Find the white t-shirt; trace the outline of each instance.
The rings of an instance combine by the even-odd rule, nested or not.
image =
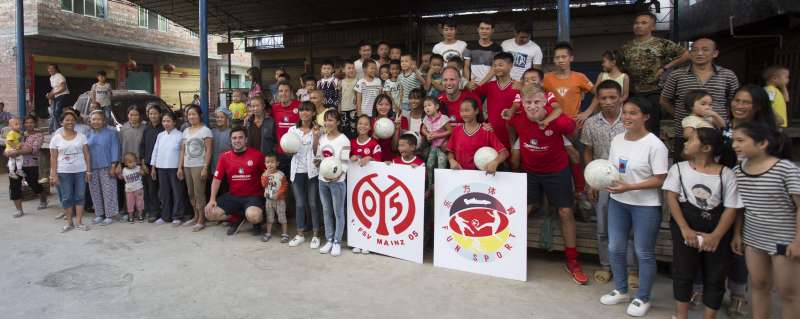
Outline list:
[[[91,90],[95,92],[96,101],[103,107],[111,106],[111,101],[112,89],[110,83],[107,82],[104,84],[97,83],[93,84],[93,85]]]
[[[636,141],[625,140],[625,133],[621,133],[613,138],[610,146],[609,159],[619,170],[621,181],[628,184],[639,183],[655,175],[668,174],[668,150],[661,140],[651,133]],[[660,188],[651,188],[653,189],[635,190],[617,194],[611,194],[610,197],[622,203],[640,206],[661,206]]]
[[[50,76],[50,82],[51,88],[55,88],[61,84],[62,83],[64,83],[65,87],[64,91],[54,96],[56,97],[67,94],[69,94],[69,91],[67,86],[66,85],[66,80],[65,78],[62,74],[58,73],[53,74],[55,75]]]
[[[181,140],[184,145],[184,161],[183,163],[184,167],[202,167],[204,163],[206,150],[204,142],[204,138],[212,138],[212,131],[205,126],[194,130],[190,127],[186,128],[182,133],[182,138]]]
[[[511,75],[512,79],[516,80],[520,80],[525,71],[535,65],[541,65],[543,56],[541,49],[535,42],[531,41],[521,46],[516,43],[514,38],[503,41],[501,45],[504,52],[511,53],[514,57],[513,68],[512,66]]]
[[[371,117],[373,112],[374,102],[377,96],[382,93],[383,87],[380,78],[375,77],[370,83],[365,79],[359,79],[354,88],[354,91],[362,94],[361,101],[361,113]]]
[[[134,168],[123,167],[122,172],[123,178],[125,182],[125,192],[134,192],[143,189],[143,185],[141,173],[140,166],[136,165]]]
[[[335,157],[340,159],[342,163],[342,168],[344,172],[336,182],[342,182],[346,179],[347,165],[349,160],[350,142],[346,136],[340,133],[335,139],[329,139],[328,134],[321,135],[318,142],[318,146],[317,155],[321,157]]]
[[[363,64],[362,66],[363,61],[360,59],[353,61],[354,65],[356,74],[356,78],[358,79],[362,79],[364,77],[364,73]],[[378,61],[374,60],[372,61],[375,61],[376,65],[379,65]]]
[[[442,42],[437,43],[432,49],[432,53],[439,54],[443,56],[445,62],[449,61],[452,57],[457,56],[463,60],[463,53],[466,48],[467,43],[461,40],[457,40],[453,43],[449,44]]]
[[[722,179],[721,183],[719,174],[708,174],[699,172],[692,168],[687,161],[673,165],[670,169],[661,189],[678,194],[679,202],[688,202],[699,209],[706,210],[711,210],[721,204],[723,192],[724,196],[723,208],[741,208],[743,205],[738,190],[736,177],[733,171],[724,166],[721,173]],[[724,188],[720,187],[724,184]]]
[[[84,145],[88,143],[86,136],[81,133],[77,133],[73,139],[69,140],[64,139],[62,134],[55,134],[52,138],[49,145],[51,150],[58,150],[57,169],[57,173],[77,173],[87,171],[83,150]]]

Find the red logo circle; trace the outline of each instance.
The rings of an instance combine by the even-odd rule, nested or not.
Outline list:
[[[351,199],[356,217],[365,228],[374,230],[376,234],[384,236],[403,234],[411,225],[415,217],[416,207],[410,189],[399,179],[391,175],[385,176],[390,182],[387,187],[382,188],[376,184],[375,180],[378,174],[372,173],[362,178],[356,183]]]

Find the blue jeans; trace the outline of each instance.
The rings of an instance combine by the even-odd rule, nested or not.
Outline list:
[[[314,232],[319,229],[319,222],[320,214],[318,209],[319,205],[318,204],[319,198],[318,193],[319,189],[317,177],[309,179],[307,173],[296,173],[294,180],[291,184],[295,200],[297,229],[302,232],[306,227],[306,211],[311,215],[311,221]]]
[[[605,267],[610,267],[608,248],[609,246],[608,223],[608,205],[610,197],[610,193],[605,191],[598,191],[597,201],[595,204],[595,209],[597,221],[597,241],[598,253],[601,265]],[[635,260],[634,249],[635,245],[632,237],[628,240],[627,261],[633,271],[638,273],[638,265],[636,265]]]
[[[656,270],[655,248],[662,216],[660,206],[643,206],[631,205],[619,202],[611,198],[608,205],[609,259],[612,270],[615,289],[623,293],[628,293],[628,285],[627,278],[628,274],[626,258],[629,234],[632,229],[635,246],[635,252],[639,265],[640,286],[636,293],[635,297],[645,302],[649,301],[651,290],[655,280]]]
[[[63,209],[71,208],[75,206],[83,206],[84,204],[86,188],[85,176],[85,172],[80,172],[78,173],[58,173],[59,183],[57,188],[61,204]]]
[[[331,182],[319,181],[319,187],[320,197],[323,209],[325,232],[327,242],[339,243],[343,235],[345,223],[345,208],[346,186],[346,182]],[[334,216],[335,218],[335,230],[334,227]]]

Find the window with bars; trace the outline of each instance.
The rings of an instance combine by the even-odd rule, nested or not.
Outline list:
[[[166,32],[168,31],[169,23],[169,21],[164,17],[159,15],[158,18],[158,27],[159,31]]]
[[[79,14],[99,18],[105,18],[107,15],[107,0],[61,0],[61,6],[62,10],[68,11]]]
[[[138,7],[138,26],[142,28],[147,28],[157,30],[164,32],[169,31],[169,20],[162,16],[148,10],[142,7]]]
[[[139,27],[144,27],[144,28],[148,27],[149,21],[149,13],[147,9],[140,7],[138,9],[138,23]]]

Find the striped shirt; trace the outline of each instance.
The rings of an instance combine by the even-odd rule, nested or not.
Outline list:
[[[400,103],[402,105],[408,105],[408,96],[412,89],[419,88],[423,85],[415,75],[419,74],[418,71],[406,75],[405,72],[401,72],[398,76],[397,81],[399,84],[402,93]]]
[[[745,161],[734,168],[737,178],[740,194],[745,207],[743,238],[745,244],[772,254],[776,253],[776,244],[788,244],[795,239],[796,229],[796,207],[790,195],[800,195],[800,169],[789,160],[780,160],[767,171],[758,175],[750,175],[744,171]]]
[[[700,79],[692,72],[691,65],[679,68],[670,73],[665,83],[661,92],[661,97],[666,99],[673,104],[674,114],[674,123],[673,127],[676,137],[682,137],[683,131],[681,125],[682,120],[690,114],[684,106],[684,99],[688,92],[692,90],[706,90],[712,96],[712,110],[717,113],[727,122],[729,118],[728,106],[739,86],[739,82],[737,76],[730,70],[713,64],[714,73],[705,83],[701,83]]]
[[[590,117],[585,121],[583,129],[580,136],[580,140],[584,145],[592,147],[593,155],[594,159],[608,159],[611,142],[615,136],[625,132],[621,119],[621,109],[613,122],[609,122],[605,117],[601,111]]]

